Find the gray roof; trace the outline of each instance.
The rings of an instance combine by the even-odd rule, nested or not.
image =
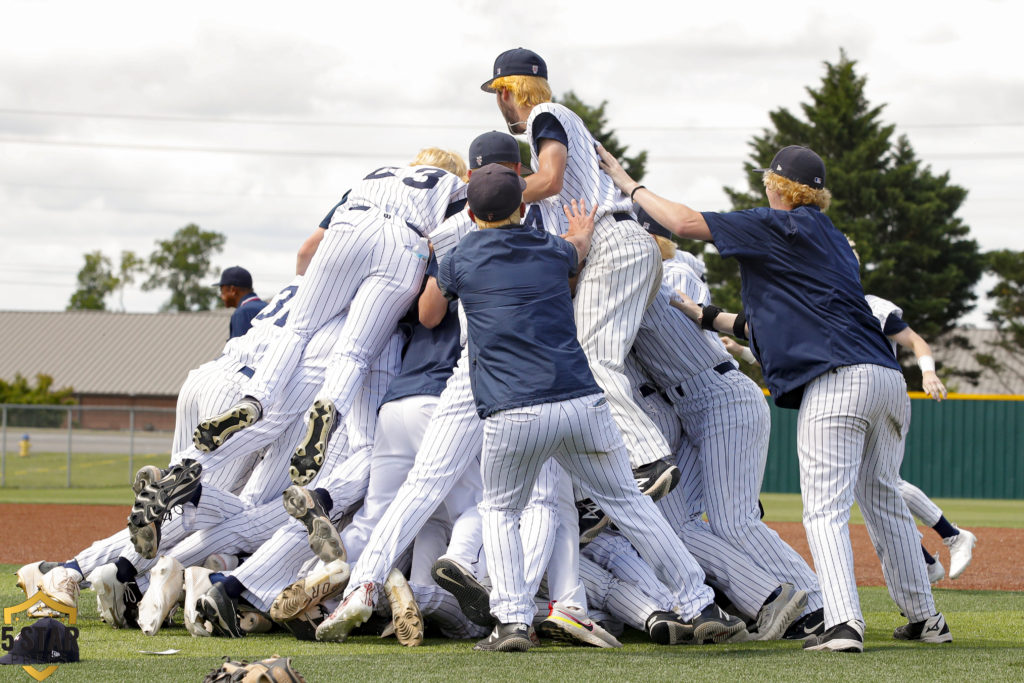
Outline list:
[[[17,372],[32,381],[39,372],[53,377],[55,388],[72,387],[78,394],[145,395],[173,396],[177,394],[189,370],[219,355],[228,337],[230,310],[220,309],[212,312],[143,314],[94,311],[47,312],[0,312],[0,378],[10,382]]]
[[[946,344],[933,344],[936,360],[945,366],[968,371],[982,371],[978,381],[973,383],[969,379],[960,377],[951,377],[947,383],[948,389],[960,393],[1002,395],[1009,394],[1024,395],[1024,357],[1020,354],[1014,354],[992,346],[992,342],[998,340],[999,332],[994,329],[957,328],[949,334],[966,337],[974,349],[967,350]],[[1005,368],[998,373],[981,367],[975,359],[975,353],[991,354]]]

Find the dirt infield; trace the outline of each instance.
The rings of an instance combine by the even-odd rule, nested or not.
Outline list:
[[[0,527],[3,531],[0,547],[0,563],[21,564],[36,560],[66,560],[92,542],[124,528],[129,510],[128,506],[84,506],[48,504],[0,504]],[[936,587],[978,590],[1024,590],[1024,529],[972,528],[978,539],[971,567],[957,580],[943,579]],[[881,567],[863,526],[855,525],[850,528],[855,554],[855,570],[859,586],[883,585]],[[772,527],[810,562],[810,554],[802,525],[798,523],[770,523]],[[936,534],[931,529],[923,528],[924,543],[932,551],[942,548],[941,561],[948,569],[948,553]]]

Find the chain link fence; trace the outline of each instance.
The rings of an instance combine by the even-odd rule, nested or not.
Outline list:
[[[112,406],[67,406],[0,404],[0,487],[17,488],[93,488],[119,486],[132,481],[138,468],[148,464],[166,466],[171,452],[174,409]]]

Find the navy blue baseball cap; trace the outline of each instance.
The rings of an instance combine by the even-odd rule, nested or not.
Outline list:
[[[634,204],[634,212],[637,218],[637,222],[650,234],[660,236],[669,239],[673,238],[673,234],[650,216],[639,204]]]
[[[234,286],[245,289],[251,289],[253,285],[252,276],[247,270],[239,266],[227,267],[223,271],[219,281],[213,284],[214,287],[225,286]]]
[[[536,76],[547,79],[547,67],[545,62],[536,52],[523,48],[515,48],[503,52],[495,59],[492,78],[481,85],[481,89],[486,92],[496,92],[491,87],[491,83],[498,78],[507,76],[518,75]]]
[[[474,171],[469,180],[467,193],[469,208],[477,218],[489,222],[499,221],[508,217],[522,205],[522,194],[527,184],[513,170],[498,164],[490,164]]]
[[[509,134],[496,131],[492,131],[480,135],[474,139],[469,148],[469,167],[473,170],[489,164],[505,162],[510,163],[521,163],[519,143]]]
[[[825,164],[819,155],[809,148],[796,145],[790,145],[780,150],[774,157],[768,168],[754,170],[759,172],[770,171],[801,184],[817,189],[822,189],[825,185]]]
[[[77,639],[79,630],[75,627],[68,627],[56,619],[45,617],[22,629],[12,642],[7,654],[0,658],[0,664],[30,665],[35,664],[46,664],[66,662],[78,662],[80,658]]]

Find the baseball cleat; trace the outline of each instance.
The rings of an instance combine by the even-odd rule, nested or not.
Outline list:
[[[277,621],[285,622],[296,618],[308,612],[310,608],[341,593],[347,586],[350,574],[349,565],[343,560],[339,559],[327,564],[324,568],[286,587],[275,599],[270,609],[270,617]]]
[[[139,610],[138,605],[143,596],[135,580],[125,583],[117,579],[117,566],[110,562],[95,569],[88,578],[96,594],[97,610],[102,621],[116,629],[138,626]]]
[[[370,581],[359,586],[347,596],[338,606],[316,629],[316,637],[317,641],[334,642],[343,642],[354,628],[366,622],[373,613],[375,584]]]
[[[297,640],[304,641],[316,641],[316,628],[321,624],[328,614],[322,603],[311,607],[306,611],[291,620],[280,622],[282,626],[292,634]]]
[[[821,635],[824,631],[824,611],[822,607],[814,610],[794,621],[782,636],[783,639],[792,640],[804,640],[814,636]]]
[[[40,582],[45,574],[61,564],[61,563],[41,561],[22,566],[16,573],[16,586],[25,592],[26,597],[30,597],[38,591]],[[59,613],[47,606],[43,602],[38,602],[29,608],[28,615],[35,618],[48,616],[58,617]]]
[[[41,576],[38,583],[38,589],[48,597],[63,605],[77,609],[80,593],[80,582],[84,579],[78,571],[62,566],[57,566]]]
[[[949,578],[956,579],[963,573],[972,561],[973,549],[978,539],[972,532],[959,528],[959,534],[943,539],[943,543],[949,548],[950,557]]]
[[[152,559],[157,556],[161,537],[160,526],[157,522],[152,522],[141,527],[137,527],[130,524],[128,526],[131,541],[137,553],[147,559]]]
[[[588,498],[576,502],[581,547],[591,542],[610,524],[611,520],[597,505],[592,499]]]
[[[211,452],[215,450],[236,432],[252,425],[262,417],[262,408],[259,402],[251,397],[245,397],[226,411],[214,417],[201,421],[194,432],[193,441],[196,448],[202,452]]]
[[[926,564],[928,578],[930,583],[934,584],[941,580],[945,577],[945,570],[942,564],[938,552],[932,556],[933,562]]]
[[[154,484],[164,477],[166,472],[155,466],[154,465],[144,466],[138,470],[132,484],[132,490],[137,495],[141,493],[147,486]]]
[[[763,605],[757,616],[757,640],[773,640],[780,639],[794,621],[799,617],[806,607],[807,603],[807,595],[805,591],[797,590],[792,583],[782,583],[780,594]]]
[[[707,606],[693,619],[688,622],[684,620],[683,623],[692,626],[695,644],[705,644],[725,642],[746,629],[745,624],[742,620],[725,612],[713,602]]]
[[[384,593],[389,602],[392,613],[392,621],[396,637],[401,644],[408,647],[414,647],[422,644],[424,635],[424,621],[412,591],[405,577],[397,568],[393,568],[389,574],[383,586]]]
[[[893,637],[898,640],[911,640],[929,643],[947,643],[952,642],[952,637],[947,624],[941,612],[925,620],[906,624],[895,629]]]
[[[560,642],[574,645],[579,644],[602,648],[617,648],[622,647],[621,643],[611,634],[598,624],[592,621],[582,608],[570,606],[565,607],[559,606],[555,601],[549,604],[549,615],[538,627],[541,636]]]
[[[198,637],[207,637],[212,635],[212,625],[207,625],[204,618],[198,613],[197,606],[198,600],[213,586],[208,577],[214,572],[204,567],[187,567],[184,572],[184,607],[183,612],[186,629],[192,635]]]
[[[129,517],[129,523],[136,527],[142,527],[148,524],[162,521],[171,508],[184,504],[193,496],[200,483],[202,465],[192,459],[185,459],[171,466],[160,480],[148,485],[141,491],[136,494],[136,499]]]
[[[649,496],[655,501],[659,500],[673,490],[680,480],[681,474],[679,468],[663,460],[656,460],[650,463],[641,466],[633,470],[633,476],[641,492]]]
[[[863,651],[863,634],[864,626],[859,621],[847,621],[827,629],[820,635],[814,636],[804,641],[803,649],[811,651],[822,651],[858,653]]]
[[[141,631],[148,636],[156,635],[161,627],[169,618],[184,593],[184,568],[178,560],[169,556],[163,556],[150,571],[150,584],[138,605],[138,624]]]
[[[473,649],[483,651],[518,652],[526,651],[535,646],[535,643],[531,640],[528,625],[523,623],[510,623],[506,624],[496,624],[490,635],[486,638],[477,642]]]
[[[314,478],[323,465],[329,439],[338,424],[336,407],[330,400],[318,399],[312,405],[307,416],[308,424],[307,433],[296,449],[291,459],[290,474],[292,480],[295,484],[304,486]]]
[[[480,626],[490,627],[496,622],[490,612],[489,593],[485,587],[478,581],[472,572],[466,569],[456,561],[442,556],[432,566],[431,574],[438,586],[450,593],[456,598],[462,611],[470,621]]]
[[[693,643],[693,629],[692,624],[685,623],[677,613],[665,611],[657,611],[648,616],[645,627],[650,639],[657,644],[666,645],[673,645],[689,643]]]
[[[297,485],[292,485],[282,493],[284,507],[288,514],[303,523],[307,530],[310,547],[316,556],[326,563],[346,559],[346,552],[340,535],[332,523],[316,492]]]
[[[236,600],[228,595],[223,583],[215,583],[204,595],[200,596],[196,604],[196,608],[198,615],[212,626],[212,635],[235,638],[244,637],[245,635],[240,626],[238,609]]]

